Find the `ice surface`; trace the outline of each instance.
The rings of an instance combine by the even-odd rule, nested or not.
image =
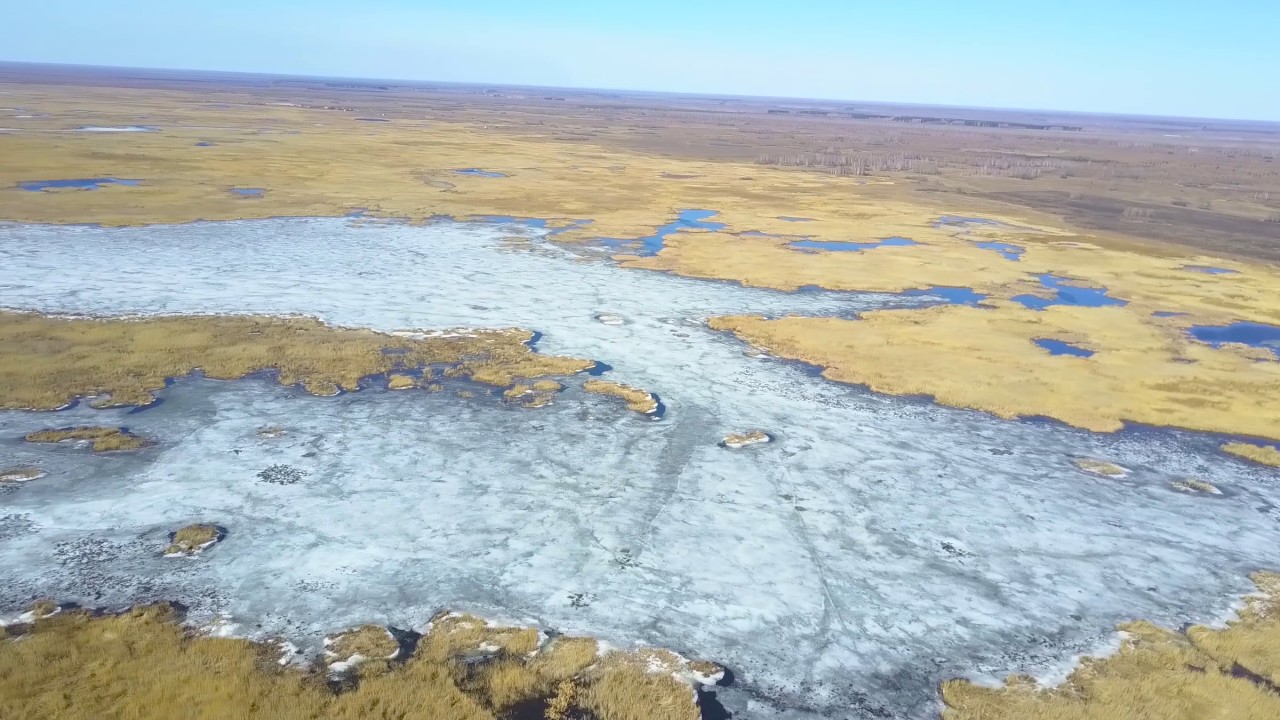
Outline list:
[[[1101,436],[1045,422],[1016,422],[828,383],[797,364],[760,357],[699,321],[719,312],[846,314],[902,298],[826,292],[781,293],[618,268],[545,245],[536,229],[444,223],[424,227],[341,219],[293,219],[143,228],[0,226],[0,302],[11,307],[78,313],[308,312],[337,323],[387,329],[522,326],[541,331],[540,351],[596,358],[612,366],[605,376],[661,394],[668,414],[655,423],[581,390],[576,378],[551,407],[532,411],[502,404],[498,393],[388,392],[379,385],[323,399],[260,377],[230,382],[179,378],[150,409],[0,413],[0,466],[40,465],[47,477],[0,491],[0,612],[12,616],[38,595],[108,607],[167,598],[190,604],[195,622],[224,621],[263,637],[279,633],[313,653],[326,633],[370,622],[420,629],[440,607],[595,636],[620,647],[642,642],[725,663],[738,681],[716,695],[736,717],[933,717],[938,680],[961,675],[990,680],[1017,671],[1060,675],[1071,656],[1114,645],[1114,624],[1140,616],[1173,626],[1220,616],[1248,586],[1247,573],[1275,563],[1280,542],[1280,485],[1274,472],[1223,457],[1210,436],[1148,428]],[[158,443],[136,454],[98,455],[20,441],[23,434],[49,425],[122,425]],[[167,533],[195,521],[227,527],[227,538],[190,562],[165,560]],[[1121,480],[1089,476],[1071,465],[1077,457],[1102,457],[1132,470]],[[725,434],[760,427],[776,439],[745,452],[718,447]],[[1217,485],[1222,496],[1180,493],[1170,482],[1191,475]],[[258,474],[274,464],[295,468],[293,484],[266,483]],[[266,426],[284,427],[282,437],[259,437]],[[627,319],[615,326],[597,320],[603,313]],[[502,240],[525,232],[527,244]]]

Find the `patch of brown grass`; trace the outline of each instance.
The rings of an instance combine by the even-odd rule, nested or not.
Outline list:
[[[555,395],[563,390],[564,386],[559,382],[552,380],[540,380],[532,383],[517,383],[504,391],[503,395],[505,400],[512,403],[516,403],[528,408],[540,408],[551,404]]]
[[[92,450],[96,452],[130,451],[145,447],[148,443],[145,439],[117,427],[93,426],[76,427],[40,430],[27,434],[24,438],[25,442],[42,443],[55,443],[67,441],[92,441]]]
[[[387,387],[391,390],[403,390],[410,389],[416,386],[416,380],[411,376],[400,374],[393,374],[389,376]]]
[[[1275,467],[1280,467],[1280,451],[1271,446],[1260,446],[1248,443],[1238,442],[1228,442],[1219,447],[1221,451],[1264,465]]]
[[[682,666],[678,658],[669,652],[658,650],[638,650],[625,653],[610,653],[585,674],[585,681],[579,693],[580,705],[599,718],[611,720],[696,720],[700,716],[692,688],[671,675]]]
[[[1221,494],[1221,491],[1215,486],[1209,482],[1194,478],[1184,478],[1171,482],[1172,486],[1176,489],[1186,492],[1190,492],[1212,494]]]
[[[306,670],[278,665],[275,645],[197,635],[183,630],[169,606],[150,606],[115,615],[95,616],[83,611],[65,612],[0,632],[0,716],[8,720],[98,720],[105,717],[159,720],[180,717],[298,720],[494,720],[529,702],[545,703],[547,719],[566,720],[589,712],[599,720],[692,720],[698,716],[691,688],[670,676],[680,659],[662,651],[614,652],[597,661],[595,641],[582,638],[559,638],[538,649],[538,633],[530,628],[494,628],[478,618],[456,615],[438,616],[412,656],[401,661],[368,662],[358,668],[356,683],[335,694],[325,687],[325,675],[316,668]],[[330,647],[340,655],[386,656],[398,649],[383,627],[365,626],[337,637]],[[654,671],[653,658],[666,658]]]
[[[163,553],[167,555],[194,553],[206,545],[218,541],[222,536],[222,530],[216,526],[207,524],[193,524],[181,528],[174,533],[170,544]]]
[[[594,379],[585,381],[582,388],[589,393],[615,397],[624,401],[628,409],[641,414],[650,414],[658,410],[658,402],[652,394],[642,389],[619,383]]]
[[[16,466],[18,467],[0,468],[0,483],[13,483],[24,482],[38,478],[45,473],[37,467],[29,466]]]
[[[1280,695],[1244,675],[1250,674],[1275,682],[1280,679],[1280,619],[1274,610],[1280,597],[1280,576],[1262,572],[1253,577],[1263,594],[1250,600],[1240,619],[1221,631],[1195,626],[1183,634],[1138,621],[1120,627],[1127,634],[1115,656],[1085,659],[1060,687],[1040,690],[1031,678],[1010,677],[1002,688],[983,688],[962,680],[947,681],[942,687],[945,720],[1201,720],[1205,718],[1229,718],[1233,720],[1263,720],[1280,717]]]
[[[186,375],[198,367],[210,378],[231,379],[262,370],[276,370],[282,384],[298,384],[316,395],[333,395],[340,390],[355,391],[362,377],[435,364],[448,364],[476,382],[506,387],[518,378],[573,374],[593,367],[590,360],[539,355],[527,345],[533,334],[522,330],[482,330],[463,335],[390,335],[368,330],[328,326],[312,318],[245,316],[167,316],[142,319],[66,319],[27,313],[0,312],[0,408],[54,409],[82,396],[109,395],[111,405],[148,404],[169,377]]]
[[[328,651],[334,654],[338,660],[345,660],[355,655],[370,659],[390,658],[399,651],[400,646],[385,627],[377,625],[365,625],[333,636],[327,644]]]
[[[1087,473],[1109,477],[1121,477],[1125,475],[1127,471],[1122,467],[1114,463],[1108,461],[1092,458],[1077,458],[1072,461],[1077,468]]]
[[[989,412],[1001,418],[1044,416],[1096,432],[1115,432],[1129,422],[1280,439],[1280,362],[1260,362],[1189,339],[1184,328],[1167,324],[1159,327],[1129,308],[1055,306],[1036,312],[1006,300],[990,300],[991,309],[954,305],[864,312],[859,319],[739,316],[711,318],[711,329],[732,332],[741,339],[774,355],[820,365],[827,379],[861,385],[888,395],[930,395],[940,404]],[[1033,341],[1045,337],[1075,338],[1098,350],[1088,361],[1045,354]]]

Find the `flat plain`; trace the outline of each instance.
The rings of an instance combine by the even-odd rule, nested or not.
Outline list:
[[[280,638],[314,649],[320,636],[344,627],[423,625],[442,607],[712,659],[734,670],[728,687],[688,680],[692,666],[675,654],[658,664],[674,687],[635,670],[627,656],[550,673],[496,650],[494,671],[479,672],[456,656],[395,663],[333,699],[297,678],[253,680],[287,685],[315,716],[364,707],[391,684],[429,673],[467,717],[628,717],[620,708],[678,697],[683,709],[737,717],[1169,717],[1174,708],[1226,703],[1265,718],[1278,662],[1271,602],[1256,601],[1227,629],[1160,630],[1214,624],[1248,591],[1250,573],[1275,569],[1280,477],[1267,463],[1280,439],[1280,126],[1204,121],[842,103],[0,65],[0,468],[14,468],[0,495],[4,572],[18,580],[0,596],[0,611],[29,612],[35,639],[23,652],[60,652],[55,633],[89,644],[94,623],[133,623],[155,635],[157,653],[210,653],[211,645],[172,646],[173,618],[144,614],[54,621],[26,610],[34,600],[118,610],[136,605],[180,601],[188,608],[186,633],[230,622],[257,643]],[[100,456],[21,437],[50,429],[118,428],[147,444]],[[163,558],[164,535],[185,527],[225,527],[225,538],[192,558]],[[17,717],[35,716],[62,688],[25,678]],[[771,442],[733,449],[722,439],[756,431]],[[971,684],[1015,676],[1002,691]],[[1254,576],[1274,599],[1274,575]]]

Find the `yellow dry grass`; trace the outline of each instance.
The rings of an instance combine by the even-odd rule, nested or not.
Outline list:
[[[1260,464],[1275,467],[1280,467],[1280,450],[1270,446],[1261,446],[1248,443],[1236,442],[1224,443],[1220,448],[1223,452],[1247,459]]]
[[[1177,489],[1186,492],[1213,494],[1220,494],[1220,490],[1214,485],[1206,481],[1194,478],[1184,478],[1171,482],[1172,486]]]
[[[1217,349],[1188,339],[1177,327],[1147,324],[1124,308],[1054,307],[1038,312],[1000,300],[994,310],[962,306],[868,312],[858,320],[794,317],[772,320],[748,316],[711,318],[710,327],[729,332],[778,356],[806,361],[824,367],[825,378],[865,385],[878,392],[899,395],[927,395],[946,405],[986,411],[1001,417],[1046,416],[1089,430],[1108,432],[1120,429],[1125,421],[1280,439],[1280,362],[1260,362],[1228,349]],[[1049,355],[1032,342],[1044,336],[1085,343],[1098,351],[1088,359]]]
[[[586,392],[618,398],[623,400],[629,410],[643,414],[649,414],[655,412],[658,408],[658,402],[652,394],[642,389],[619,383],[592,379],[583,383],[583,388]]]
[[[97,452],[130,451],[142,448],[148,444],[145,439],[117,427],[84,426],[78,427],[40,430],[27,434],[24,438],[25,442],[42,443],[55,443],[67,441],[92,441],[92,451]]]
[[[508,402],[516,403],[528,408],[540,408],[551,404],[556,394],[563,390],[564,386],[559,382],[552,380],[541,380],[531,383],[517,383],[502,393]]]
[[[410,389],[416,386],[416,380],[411,376],[400,374],[391,374],[388,379],[388,389],[393,390],[401,390]]]
[[[1205,718],[1256,720],[1280,717],[1280,694],[1246,677],[1249,673],[1274,683],[1280,676],[1280,618],[1273,612],[1280,595],[1280,576],[1261,572],[1253,578],[1264,594],[1250,599],[1239,620],[1220,630],[1194,626],[1184,634],[1160,628],[1144,621],[1121,626],[1126,635],[1117,654],[1107,658],[1086,658],[1061,687],[1040,690],[1031,678],[1010,677],[1002,688],[983,688],[959,679],[943,684],[944,720],[1201,720]]]
[[[184,375],[197,368],[212,378],[233,379],[259,370],[276,370],[283,384],[301,384],[307,391],[324,396],[357,389],[360,378],[405,367],[420,367],[434,363],[448,364],[477,382],[505,386],[519,378],[571,374],[591,368],[593,361],[537,354],[527,344],[533,334],[522,330],[477,330],[467,335],[408,337],[330,326],[312,318],[245,316],[166,316],[143,319],[65,319],[26,313],[0,312],[0,407],[51,409],[81,396],[109,394],[112,405],[148,404],[167,378]]]
[[[691,720],[698,716],[691,689],[665,672],[651,673],[643,651],[609,654],[597,662],[594,640],[561,637],[538,649],[538,633],[529,628],[498,628],[466,616],[439,616],[413,656],[402,661],[372,661],[360,666],[354,686],[335,694],[325,687],[323,673],[279,666],[273,645],[184,633],[168,606],[154,606],[96,618],[82,611],[64,612],[28,626],[14,626],[0,634],[0,716],[8,720],[96,720],[113,717],[140,720],[256,718],[270,720],[498,720],[518,704],[546,702],[551,720],[564,720],[591,711],[598,720]],[[382,627],[366,626],[336,638],[333,647],[339,654],[388,655],[397,648]],[[494,659],[471,663],[468,654],[490,652]]]
[[[221,531],[218,527],[206,524],[193,524],[181,528],[175,532],[170,544],[165,551],[165,555],[192,553],[204,546],[219,539]]]
[[[17,467],[0,468],[0,483],[13,482],[23,482],[35,479],[41,476],[44,472],[37,467],[29,466],[15,466]]]
[[[34,601],[28,610],[37,618],[44,618],[52,615],[59,610],[59,605],[53,600],[44,598]]]
[[[697,720],[699,713],[693,690],[671,674],[682,666],[677,657],[668,652],[660,650],[639,650],[608,655],[586,673],[585,680],[578,694],[581,706],[598,717],[614,720]]]
[[[1091,458],[1078,458],[1073,460],[1073,464],[1079,469],[1088,473],[1110,477],[1120,477],[1126,474],[1125,469],[1114,463],[1108,461]]]
[[[326,649],[339,660],[346,660],[356,655],[369,659],[387,659],[399,651],[399,644],[385,627],[377,625],[364,625],[357,628],[340,633],[330,639]]]

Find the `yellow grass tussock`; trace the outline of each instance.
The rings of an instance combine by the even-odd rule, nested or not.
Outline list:
[[[219,541],[223,535],[223,531],[216,526],[207,524],[193,524],[181,528],[173,533],[170,544],[163,553],[167,556],[192,555]]]
[[[1195,478],[1184,478],[1171,482],[1172,486],[1176,489],[1186,492],[1194,493],[1217,494],[1221,494],[1221,491],[1214,485],[1206,481]]]
[[[619,383],[594,379],[586,381],[583,385],[583,389],[590,393],[614,397],[623,400],[629,410],[642,414],[650,414],[656,412],[658,408],[658,401],[652,394],[642,389]]]
[[[1221,451],[1252,461],[1256,463],[1273,467],[1280,467],[1280,450],[1270,446],[1261,446],[1249,443],[1237,442],[1224,443],[1220,448]]]
[[[533,334],[520,330],[479,330],[468,334],[403,336],[330,326],[312,318],[247,316],[162,316],[143,319],[66,319],[27,313],[0,312],[0,408],[59,408],[76,397],[108,394],[113,405],[148,404],[167,378],[184,375],[199,367],[209,378],[232,379],[260,370],[275,370],[283,384],[300,384],[313,394],[328,395],[357,389],[362,377],[437,363],[450,365],[478,382],[506,387],[517,378],[573,374],[591,368],[593,361],[540,355],[527,345]]]
[[[579,638],[557,638],[538,648],[539,633],[529,628],[499,628],[465,615],[439,615],[410,658],[366,662],[357,669],[354,682],[332,692],[320,670],[281,666],[274,644],[204,636],[183,630],[169,606],[149,606],[114,615],[95,616],[82,610],[66,611],[0,632],[0,716],[8,720],[96,720],[105,717],[163,720],[176,717],[245,718],[264,720],[497,720],[508,716],[514,707],[542,706],[546,719],[565,720],[590,712],[599,720],[694,720],[698,715],[691,688],[671,676],[672,662],[653,667],[651,658],[665,655],[656,651],[613,652],[597,660],[595,641]],[[332,638],[328,648],[334,655],[384,657],[398,651],[398,645],[381,626],[364,626]]]
[[[388,378],[387,388],[391,390],[404,390],[416,387],[416,380],[411,376],[400,374],[391,374]]]
[[[369,624],[340,633],[326,640],[326,649],[337,660],[346,660],[357,655],[369,659],[390,659],[399,652],[400,645],[385,627]]]
[[[91,426],[39,430],[28,434],[24,438],[25,442],[40,443],[57,443],[67,441],[92,441],[92,451],[97,452],[130,451],[142,448],[148,444],[145,439],[117,427]]]
[[[1250,598],[1239,619],[1222,631],[1196,626],[1181,634],[1141,621],[1120,626],[1125,634],[1119,650],[1108,658],[1086,658],[1061,686],[1041,690],[1032,679],[1014,676],[1001,688],[983,688],[962,680],[945,682],[941,692],[946,706],[942,720],[1201,720],[1205,718],[1229,718],[1233,720],[1261,720],[1280,717],[1280,695],[1265,683],[1280,680],[1280,618],[1274,610],[1280,597],[1280,576],[1261,572],[1253,578],[1263,593]]]
[[[555,380],[540,380],[532,383],[517,383],[503,392],[504,398],[507,402],[519,404],[524,407],[531,408],[540,408],[551,404],[555,395],[563,390],[564,386]]]
[[[1077,468],[1088,473],[1108,477],[1123,477],[1127,472],[1124,468],[1112,462],[1093,458],[1077,458],[1072,461]]]
[[[37,467],[29,466],[16,466],[18,467],[0,468],[0,483],[18,483],[33,480],[43,476],[44,472]]]

